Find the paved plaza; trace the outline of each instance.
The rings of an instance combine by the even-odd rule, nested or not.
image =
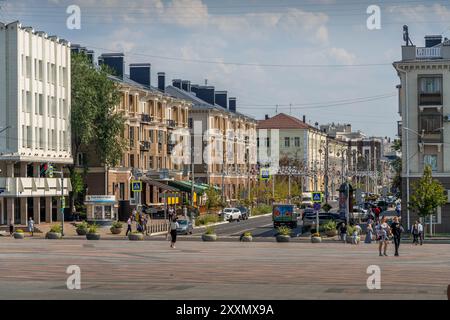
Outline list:
[[[35,239],[15,240],[11,238],[0,238],[0,299],[209,299],[447,299],[446,289],[450,282],[450,244],[433,244],[414,247],[410,244],[402,244],[400,257],[393,257],[391,248],[389,257],[378,257],[376,244],[346,245],[339,243],[324,243],[320,244],[260,242],[255,243],[180,241],[175,249],[170,249],[168,241],[149,241],[139,242],[108,240],[95,241],[79,240],[53,240]],[[78,265],[81,269],[81,290],[68,290],[66,284],[67,277],[66,270],[69,265]],[[378,265],[381,270],[381,290],[369,290],[366,285],[369,276],[366,272],[369,265]]]

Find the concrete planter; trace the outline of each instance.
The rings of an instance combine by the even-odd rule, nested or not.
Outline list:
[[[52,232],[48,232],[46,235],[46,238],[49,239],[61,239],[62,235],[61,233]]]
[[[322,238],[320,237],[311,237],[311,243],[320,243],[322,242]]]
[[[141,233],[131,233],[128,235],[128,239],[131,241],[137,241],[144,240],[144,235]]]
[[[76,229],[76,231],[79,236],[83,236],[87,234],[87,229]]]
[[[117,228],[111,227],[110,230],[112,234],[117,235],[122,233],[123,229],[124,228]]]
[[[290,242],[291,237],[288,235],[277,235],[276,237],[276,241],[279,242]]]
[[[353,239],[352,237],[347,235],[347,237],[346,242],[351,244],[353,243]],[[360,242],[360,237],[359,235],[356,239],[356,244],[359,244]]]
[[[241,241],[244,242],[252,242],[253,238],[252,236],[243,236]]]
[[[24,239],[24,235],[25,236],[23,232],[15,232],[13,235],[15,239]]]
[[[205,241],[216,241],[217,239],[217,235],[215,234],[202,234],[202,240]]]
[[[326,230],[325,233],[327,236],[328,237],[333,237],[337,235],[337,230]]]
[[[98,233],[87,233],[86,235],[86,239],[89,240],[100,240],[100,234]]]

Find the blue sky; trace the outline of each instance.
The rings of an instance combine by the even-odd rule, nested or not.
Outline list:
[[[322,0],[299,1],[251,0],[234,1],[202,0],[107,0],[2,0],[0,4],[0,21],[20,20],[22,23],[94,49],[97,54],[114,51],[125,51],[127,63],[152,62],[152,82],[156,84],[156,73],[164,70],[169,80],[177,78],[190,80],[194,83],[204,83],[205,79],[219,90],[228,90],[229,95],[237,97],[239,111],[261,119],[267,114],[275,115],[275,105],[282,105],[277,110],[301,118],[304,114],[310,123],[346,122],[370,135],[395,137],[396,123],[399,119],[395,86],[399,81],[391,62],[399,59],[403,24],[409,24],[411,38],[416,45],[423,46],[425,34],[450,34],[450,1],[394,0],[390,1]],[[81,8],[81,30],[66,29],[66,7],[75,4]],[[375,4],[381,7],[381,30],[367,30],[367,6]],[[381,96],[350,104],[344,103],[350,99]],[[197,63],[198,59],[214,63]],[[232,63],[252,64],[247,66]]]

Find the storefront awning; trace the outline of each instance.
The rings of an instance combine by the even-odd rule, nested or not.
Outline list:
[[[144,176],[142,179],[143,182],[148,184],[159,188],[165,191],[176,192],[178,192],[183,191],[178,188],[174,186],[169,185],[149,178]],[[170,180],[169,182],[171,182]]]
[[[169,185],[173,186],[180,189],[181,190],[188,193],[191,193],[191,190],[192,186],[190,181],[179,181],[173,180],[175,181],[168,181]],[[204,193],[204,192],[209,188],[202,185],[203,184],[198,184],[194,183],[194,192],[200,195]]]

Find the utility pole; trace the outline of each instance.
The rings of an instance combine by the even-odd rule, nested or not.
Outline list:
[[[60,204],[61,222],[61,235],[64,236],[64,183],[63,185],[64,180],[63,171],[63,167],[61,167],[61,171],[53,171],[53,173],[60,174],[61,182],[61,195]]]
[[[328,136],[326,136],[325,153],[325,174],[324,178],[325,186],[325,201],[328,205],[328,197],[329,199],[328,190],[328,184],[329,180],[328,175],[328,166],[329,158],[328,160],[329,154],[329,149],[328,151],[329,143]]]

